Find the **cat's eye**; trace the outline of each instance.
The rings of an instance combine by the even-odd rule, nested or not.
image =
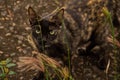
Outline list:
[[[41,32],[41,26],[39,25],[35,25],[35,32],[38,34],[42,33]]]
[[[54,35],[56,33],[54,31],[50,31],[50,35]]]
[[[42,32],[40,30],[36,30],[36,33],[39,34]]]

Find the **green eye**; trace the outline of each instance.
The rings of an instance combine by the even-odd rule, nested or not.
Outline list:
[[[42,32],[40,30],[36,30],[36,33],[39,34]]]
[[[56,33],[54,31],[50,31],[50,34],[53,35]]]

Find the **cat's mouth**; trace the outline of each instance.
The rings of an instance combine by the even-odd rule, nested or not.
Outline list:
[[[43,48],[45,49],[47,48],[50,47],[50,43],[46,43],[48,42],[41,44],[41,48],[45,47]]]

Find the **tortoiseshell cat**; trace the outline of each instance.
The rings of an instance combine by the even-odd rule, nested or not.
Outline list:
[[[71,40],[70,42],[71,39],[69,38],[72,36],[68,33],[70,32],[67,32],[67,29],[62,30],[62,25],[61,27],[62,22],[61,22],[60,18],[63,18],[64,11],[63,9],[61,10],[54,16],[50,19],[49,20],[45,19],[41,19],[31,7],[29,7],[28,11],[30,19],[30,23],[32,28],[32,33],[33,37],[36,41],[36,45],[39,51],[46,54],[51,57],[58,57],[62,59],[66,56],[67,56],[67,51],[66,44],[65,37],[64,35],[68,36],[67,37],[67,41],[68,39],[70,44]],[[66,32],[67,34],[63,34]]]
[[[73,56],[78,55],[86,55],[95,56],[98,63],[97,66],[101,69],[105,69],[106,67],[109,55],[112,49],[111,45],[108,41],[107,43],[106,37],[110,35],[110,27],[109,23],[105,22],[106,17],[105,16],[103,13],[103,8],[107,7],[106,8],[112,12],[112,10],[110,7],[109,2],[101,0],[97,1],[93,0],[84,0],[78,1],[79,0],[68,1],[67,8],[64,10],[63,8],[59,10],[53,15],[50,16],[46,18],[40,18],[34,10],[30,7],[28,9],[29,18],[32,31],[33,38],[36,40],[36,44],[40,52],[44,53],[51,57],[56,58],[56,57],[61,59],[62,60],[64,65],[69,65],[67,64],[68,58],[67,60],[68,53],[68,49],[70,50],[71,58],[71,66],[74,61],[72,61],[75,57]],[[65,23],[65,26],[63,26],[63,23]],[[64,18],[64,22],[63,20]]]

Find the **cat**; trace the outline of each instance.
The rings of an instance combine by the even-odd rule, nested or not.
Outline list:
[[[89,56],[92,58],[96,58],[98,68],[102,70],[106,69],[109,57],[109,53],[111,52],[112,48],[112,44],[107,41],[106,38],[107,37],[111,34],[110,29],[110,24],[107,22],[105,23],[106,18],[104,14],[103,13],[103,8],[108,8],[108,10],[111,9],[108,2],[100,0],[98,1],[91,0],[91,1],[86,0],[82,1],[74,0],[73,1],[69,1],[67,5],[66,6],[67,8],[65,9],[63,8],[59,10],[55,13],[50,16],[46,18],[41,18],[35,11],[32,7],[29,7],[28,10],[29,19],[32,30],[32,35],[35,40],[36,44],[37,47],[40,52],[44,53],[49,56],[55,58],[59,58],[63,61],[63,65],[69,65],[68,60],[68,52],[70,52],[69,55],[70,53],[71,67],[73,62],[75,62],[74,59],[76,55],[79,56]]]
[[[40,19],[40,18],[36,13],[30,6],[28,10],[30,21],[30,22],[32,30],[32,35],[33,37],[36,41],[36,45],[39,51],[39,52],[44,53],[51,57],[60,57],[62,60],[66,55],[67,57],[67,46],[66,42],[67,43],[64,39],[65,39],[65,36],[63,35],[66,35],[69,43],[72,41],[70,41],[71,36],[67,31],[66,29],[64,30],[60,30],[62,29],[62,21],[61,23],[60,18],[63,18],[64,10],[62,9],[57,13],[50,19],[49,20],[45,19]],[[64,34],[64,32],[65,31],[68,33],[66,34]]]

